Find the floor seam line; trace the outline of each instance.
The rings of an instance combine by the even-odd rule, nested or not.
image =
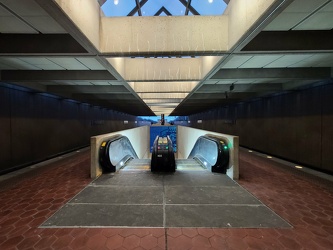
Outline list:
[[[162,181],[163,197],[163,226],[165,229],[166,223],[166,212],[165,214],[166,204],[165,189],[164,181],[164,177],[163,175]]]
[[[168,228],[165,228],[165,250],[168,250],[168,233],[167,235]]]

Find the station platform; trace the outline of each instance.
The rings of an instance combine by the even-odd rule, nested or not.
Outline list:
[[[147,162],[138,162],[114,174],[104,175],[95,180],[90,180],[90,158],[89,149],[84,149],[64,157],[53,160],[40,167],[33,166],[27,171],[0,178],[0,249],[202,249],[331,249],[333,244],[333,186],[331,181],[288,166],[284,162],[274,160],[245,149],[240,149],[240,180],[236,183],[224,175],[215,174],[202,170],[196,166],[179,162],[176,173],[160,175],[147,171]],[[116,209],[124,220],[118,218],[106,219],[105,214]],[[132,224],[136,216],[138,224]],[[245,212],[238,211],[246,207]],[[125,206],[128,213],[123,213]],[[95,206],[92,210],[85,208]],[[68,206],[76,208],[67,210]],[[149,213],[153,210],[154,216]]]

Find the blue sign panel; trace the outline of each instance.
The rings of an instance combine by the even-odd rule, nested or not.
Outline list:
[[[157,136],[159,136],[164,137],[169,136],[172,142],[174,152],[178,151],[177,150],[177,126],[151,126],[150,129],[150,152],[152,152],[153,144],[156,137]]]

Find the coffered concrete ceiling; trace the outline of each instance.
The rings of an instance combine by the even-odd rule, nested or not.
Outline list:
[[[0,81],[27,87],[39,92],[44,92],[104,107],[135,115],[188,115],[216,107],[285,91],[293,91],[308,85],[332,83],[333,51],[333,0],[230,0],[227,9],[222,16],[105,17],[99,6],[106,1],[88,0],[0,0]]]

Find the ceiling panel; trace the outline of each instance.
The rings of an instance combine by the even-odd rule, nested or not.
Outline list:
[[[4,4],[5,6],[15,13],[20,16],[36,16],[47,15],[47,13],[33,0],[1,0],[0,3]]]
[[[310,13],[321,7],[321,6],[330,1],[331,0],[294,0],[285,10],[285,12],[298,13],[300,12],[305,13]]]
[[[237,68],[239,67],[247,61],[252,58],[252,56],[246,55],[234,55],[236,56],[232,56],[223,66],[223,68]]]
[[[107,81],[91,81],[92,86],[93,85],[100,86],[107,86],[112,85]]]
[[[234,83],[235,85],[240,84],[250,84],[255,82],[257,80],[255,79],[245,79],[243,80],[238,80]]]
[[[257,55],[255,56],[254,56],[239,67],[240,68],[255,68],[260,67],[258,68],[264,67],[269,64],[282,57],[282,55]]]
[[[46,58],[42,57],[21,57],[19,59],[38,68],[38,69],[47,70],[63,70],[64,68],[57,64],[51,61]]]
[[[291,67],[291,66],[312,56],[312,54],[294,54],[292,55],[285,55],[281,57],[273,62],[265,66],[265,68],[280,68]]]
[[[333,54],[331,53],[322,53],[320,54],[311,54],[311,56],[299,62],[292,65],[291,67],[330,67],[331,63],[333,60]]]
[[[24,61],[20,60],[20,58],[8,57],[0,57],[0,63],[12,69],[16,69],[25,70],[23,69],[30,70],[35,70],[39,69],[39,68],[31,64]],[[3,70],[7,68],[0,68],[1,69]]]
[[[12,70],[17,69],[17,68],[10,66],[6,64],[1,63],[1,58],[0,61],[0,70]]]
[[[216,84],[231,84],[237,82],[234,80],[220,80],[215,83]]]
[[[4,8],[0,5],[0,33],[26,33],[37,34],[38,32],[17,17],[12,14],[6,9]]]
[[[282,30],[289,30],[293,28],[298,24],[300,23],[308,17],[314,12],[316,11],[322,6],[330,0],[295,0],[276,18],[263,30],[267,31]]]
[[[51,58],[46,58],[50,61],[56,64],[65,69],[70,70],[90,70],[86,66],[79,61],[74,58],[62,57],[49,57]]]
[[[61,27],[54,19],[49,16],[27,16],[29,17],[24,17],[25,21],[27,22],[42,34],[63,34],[67,33],[66,30]]]
[[[285,31],[290,30],[307,17],[309,15],[306,13],[291,13],[283,12],[275,19],[268,25],[266,26],[264,30],[267,31]]]
[[[92,70],[103,70],[104,68],[95,58],[83,57],[77,57],[79,58],[75,58],[88,68]]]
[[[87,85],[85,86],[94,85],[89,81],[73,81],[74,85]]]
[[[319,11],[305,20],[293,29],[296,30],[329,30],[333,28],[333,11],[331,6],[328,9],[324,8],[325,9]],[[333,3],[329,4],[332,5],[333,7]]]

